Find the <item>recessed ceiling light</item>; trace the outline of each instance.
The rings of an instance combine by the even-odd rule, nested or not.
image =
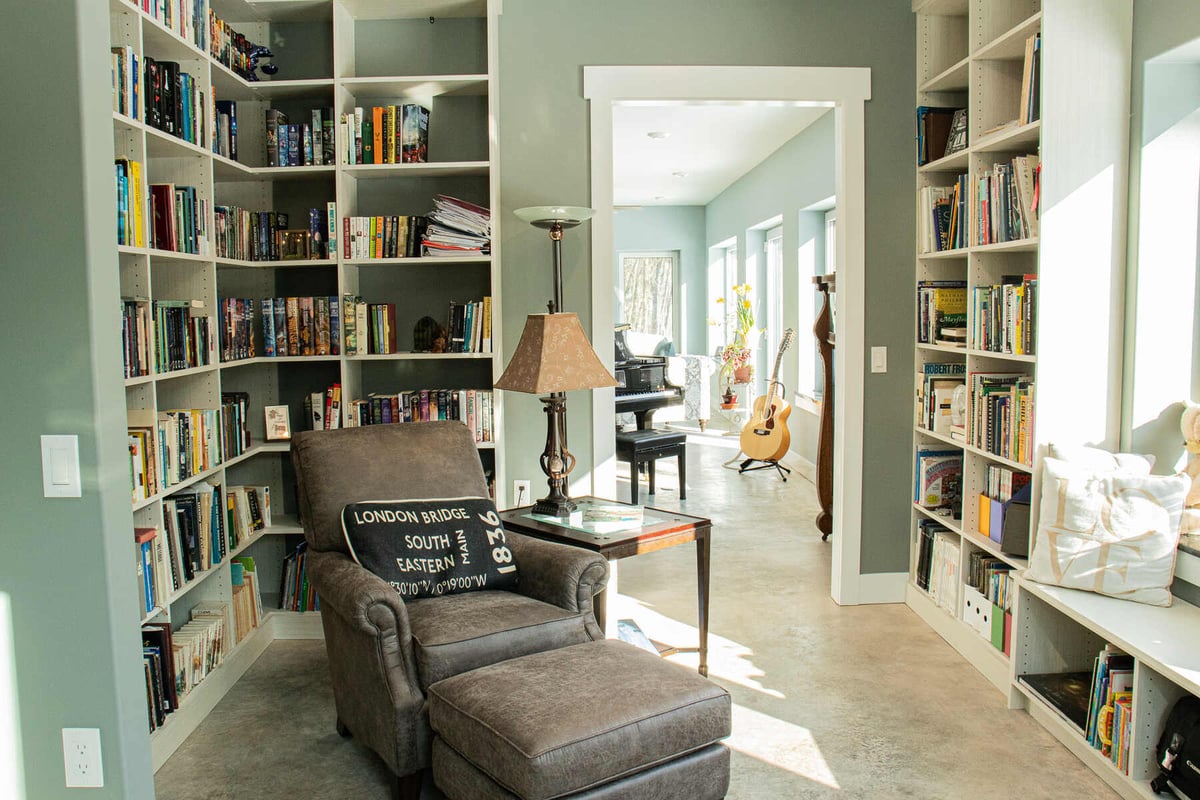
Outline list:
[[[661,201],[666,199],[666,196],[659,195],[652,198],[656,201]]]
[[[670,133],[665,131],[649,131],[646,135],[653,140],[662,140],[668,138],[670,135]]]
[[[688,177],[688,173],[685,171],[674,171],[672,173],[673,177],[682,179]]]

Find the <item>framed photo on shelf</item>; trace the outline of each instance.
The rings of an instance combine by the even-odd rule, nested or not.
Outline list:
[[[284,405],[265,406],[265,440],[270,441],[277,441],[290,440],[291,432],[288,406]]]
[[[276,232],[278,248],[281,260],[305,260],[311,258],[311,233],[307,230],[283,230]]]

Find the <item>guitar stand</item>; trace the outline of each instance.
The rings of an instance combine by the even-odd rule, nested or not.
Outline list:
[[[738,470],[739,474],[749,471],[767,469],[772,467],[776,469],[782,481],[786,482],[787,478],[786,474],[791,472],[790,468],[785,467],[779,462],[775,460],[764,460],[760,461],[752,458],[747,458],[741,464]],[[749,466],[757,462],[757,466]]]

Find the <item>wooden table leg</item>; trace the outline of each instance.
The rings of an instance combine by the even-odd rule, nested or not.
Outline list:
[[[708,650],[709,577],[710,571],[710,540],[709,531],[705,530],[702,536],[697,536],[698,614],[699,640],[698,648],[699,656],[699,675],[708,676],[707,656]]]

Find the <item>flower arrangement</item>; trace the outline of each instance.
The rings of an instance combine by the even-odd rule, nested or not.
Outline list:
[[[727,320],[733,325],[733,340],[724,346],[718,354],[722,379],[727,388],[733,381],[734,373],[748,368],[752,370],[750,359],[752,355],[751,343],[762,333],[754,328],[755,321],[752,303],[749,298],[751,288],[749,284],[739,284],[732,287],[733,299],[728,303]],[[722,296],[716,302],[725,305],[727,300]],[[745,375],[747,380],[752,372]]]

